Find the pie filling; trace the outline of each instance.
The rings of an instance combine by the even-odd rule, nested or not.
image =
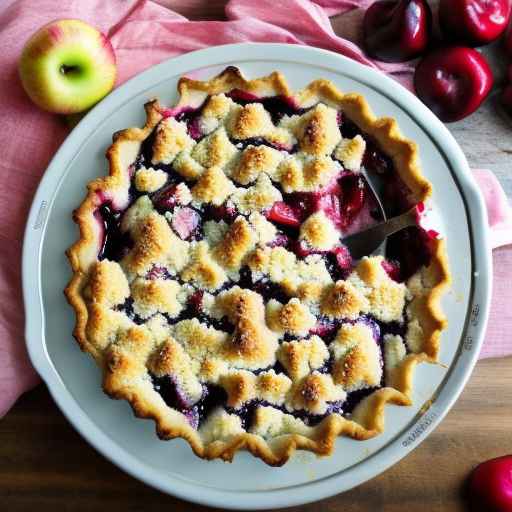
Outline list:
[[[119,262],[122,267],[135,245],[126,218],[143,197],[149,198],[154,209],[166,218],[176,238],[196,248],[207,239],[210,246],[220,243],[236,222],[255,225],[253,214],[257,211],[261,231],[253,253],[293,255],[297,264],[326,266],[326,278],[334,286],[357,281],[353,275],[357,264],[342,243],[343,237],[381,220],[375,200],[359,170],[362,165],[368,172],[378,174],[385,184],[383,203],[389,217],[411,208],[410,193],[399,177],[390,158],[380,150],[376,142],[339,111],[335,119],[342,139],[364,144],[358,168],[340,160],[336,149],[324,158],[308,156],[304,140],[317,137],[315,117],[305,126],[302,141],[271,135],[234,137],[236,129],[223,130],[215,116],[205,117],[205,111],[218,97],[208,97],[200,108],[164,112],[164,118],[142,145],[141,151],[131,168],[131,182],[128,208],[118,212],[106,201],[95,214],[102,224],[104,240],[97,259]],[[299,419],[311,427],[333,412],[348,417],[362,399],[386,384],[384,344],[393,337],[407,338],[407,295],[398,314],[390,320],[366,310],[350,314],[329,314],[329,308],[313,306],[305,312],[291,300],[301,293],[258,269],[251,255],[246,253],[238,269],[228,261],[226,276],[221,283],[208,286],[156,262],[145,274],[143,283],[173,281],[185,291],[179,311],[158,312],[169,326],[198,324],[240,344],[243,354],[245,337],[233,317],[211,310],[216,297],[237,287],[255,292],[262,297],[268,319],[278,310],[276,357],[270,357],[272,364],[260,367],[257,363],[229,364],[230,379],[204,377],[196,379],[193,394],[179,372],[157,371],[148,365],[152,385],[167,405],[183,413],[193,428],[200,428],[214,411],[222,410],[240,418],[242,428],[251,431],[257,409],[270,407]],[[386,258],[379,263],[397,287],[430,261],[430,235],[419,226],[409,228],[389,237]],[[243,109],[249,105],[262,105],[274,127],[286,126],[302,116],[315,113],[316,105],[308,109],[298,108],[289,97],[259,98],[234,89],[220,99],[232,109]],[[230,184],[218,185],[212,173],[213,195],[199,188],[199,182],[212,167],[198,148],[202,142],[212,155],[212,141],[215,136],[222,138],[231,155],[219,165],[230,178]],[[163,140],[168,145],[178,144],[171,162],[155,157],[161,126],[172,118],[183,131],[183,139],[194,145],[195,159],[174,140]],[[115,307],[136,324],[145,324],[156,314],[134,306],[134,297]],[[265,158],[255,149],[263,146],[272,149],[271,156],[280,162],[267,172],[251,173]],[[306,319],[304,326],[287,326],[284,311],[291,303]],[[356,334],[367,351],[357,354],[352,345],[344,345],[342,331]],[[350,371],[358,356],[369,373],[351,380]],[[255,196],[254,205],[266,194],[271,197],[262,207],[248,208],[249,196],[260,184],[262,188]],[[299,375],[293,365],[295,350],[307,368]],[[301,342],[311,348],[309,356],[304,356],[297,346]],[[252,164],[245,167],[239,164],[246,154],[253,157]],[[330,177],[324,182],[319,177],[323,164]],[[248,382],[253,387],[246,397],[242,389]],[[326,240],[314,240],[323,229]],[[215,229],[220,232],[219,241],[213,241]],[[203,353],[197,365],[206,364]],[[285,392],[274,391],[281,383]],[[285,393],[294,394],[295,398],[283,398]],[[333,385],[330,375],[339,375]],[[186,359],[194,361],[194,352]],[[294,175],[301,184],[297,187]]]

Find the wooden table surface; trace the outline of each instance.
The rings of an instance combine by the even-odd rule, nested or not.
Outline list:
[[[44,386],[40,386],[26,394],[0,422],[0,510],[11,512],[44,511],[156,511],[169,510],[194,512],[208,509],[186,503],[156,491],[123,473],[94,450],[74,431],[54,404]],[[480,461],[512,451],[512,358],[480,361],[461,397],[441,425],[407,457],[378,477],[355,489],[317,504],[287,510],[307,512],[321,509],[334,512],[451,512],[468,510],[463,494],[463,484],[470,470]],[[493,170],[503,183],[508,195],[512,197],[512,124],[498,113],[491,98],[475,115],[449,127],[464,150],[472,167],[484,166]],[[177,10],[188,17],[206,19],[222,19],[225,0],[188,0],[184,8],[182,0],[170,0]],[[490,49],[491,57],[496,65],[501,60],[499,51]],[[333,19],[335,29],[339,20]]]

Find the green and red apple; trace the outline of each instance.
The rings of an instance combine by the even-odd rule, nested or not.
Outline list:
[[[109,39],[95,28],[85,22],[75,19],[60,19],[52,22],[42,27],[28,40],[23,49],[19,63],[19,72],[24,89],[35,104],[47,111],[63,114],[72,114],[82,112],[90,108],[112,90],[116,77],[116,65],[115,54]]]

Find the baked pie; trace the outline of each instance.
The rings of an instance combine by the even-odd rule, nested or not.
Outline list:
[[[437,360],[441,332],[447,323],[439,302],[450,281],[443,239],[419,224],[389,237],[385,257],[369,255],[355,262],[343,244],[343,237],[381,220],[375,200],[360,170],[378,174],[384,186],[383,200],[388,217],[416,206],[420,213],[431,194],[431,184],[421,175],[416,145],[401,135],[394,119],[375,117],[362,95],[341,93],[330,81],[320,79],[294,94],[280,73],[247,81],[236,67],[229,67],[208,82],[180,78],[178,104],[170,109],[153,100],[145,105],[147,119],[143,128],[130,128],[115,134],[107,155],[111,174],[88,183],[88,195],[73,215],[80,228],[80,238],[67,252],[74,274],[65,292],[77,318],[74,334],[82,349],[91,354],[103,371],[103,388],[110,397],[128,400],[137,416],[154,419],[160,439],[185,438],[200,458],[232,460],[236,451],[245,448],[271,465],[283,465],[297,448],[325,455],[332,453],[337,435],[364,440],[384,431],[384,404],[411,405],[412,370],[418,362]]]

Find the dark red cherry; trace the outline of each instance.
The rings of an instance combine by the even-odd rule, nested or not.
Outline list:
[[[477,46],[486,44],[498,38],[506,29],[510,15],[510,0],[441,0],[439,6],[439,20],[444,38],[450,41],[471,46]]]
[[[318,336],[322,338],[326,338],[331,335],[337,330],[338,324],[326,318],[324,319],[318,320],[314,327],[310,330],[310,334]]]
[[[198,290],[191,294],[188,300],[190,307],[199,315],[202,311],[202,304],[204,293],[203,291],[199,290]]]
[[[512,455],[507,455],[484,462],[477,466],[470,477],[470,487],[472,510],[490,512],[510,512],[512,509]]]
[[[295,227],[300,227],[302,221],[301,217],[301,213],[298,209],[293,207],[282,201],[276,201],[273,205],[267,214],[267,218],[275,223]]]
[[[493,75],[491,69],[483,56],[475,50],[467,47],[452,47],[438,50],[426,56],[417,66],[414,77],[414,86],[419,97],[443,122],[452,122],[462,119],[475,111],[485,99],[491,90],[493,83]]]
[[[430,42],[432,22],[432,16],[430,8],[426,0],[377,0],[366,11],[363,24],[364,36],[364,42],[367,53],[374,58],[387,62],[403,62],[414,58],[422,54],[427,48]]]
[[[390,278],[395,281],[400,281],[400,267],[398,261],[383,260],[381,264],[384,269]]]
[[[162,212],[165,211],[171,211],[178,203],[178,198],[176,192],[177,188],[177,184],[173,184],[166,187],[160,191],[153,195],[152,201],[156,209]]]
[[[292,245],[292,249],[295,254],[300,258],[305,258],[310,255],[318,252],[309,245],[306,241],[302,240],[296,240]]]
[[[332,251],[335,255],[337,263],[340,269],[345,270],[349,270],[352,266],[352,258],[348,249],[344,246],[340,246],[333,249]]]

